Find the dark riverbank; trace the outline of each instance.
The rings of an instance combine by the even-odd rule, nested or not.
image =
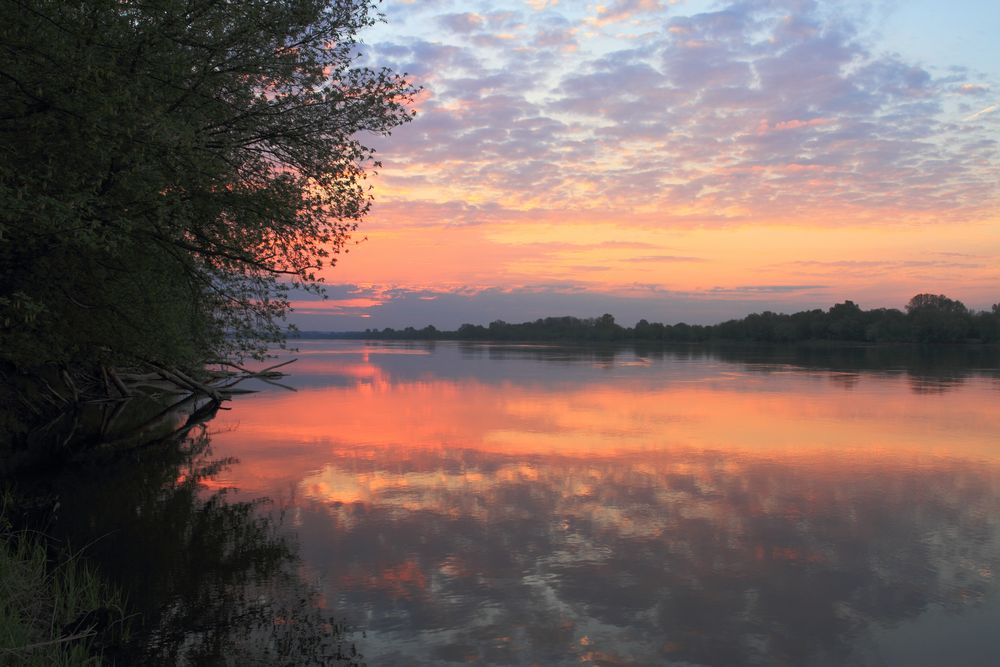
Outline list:
[[[464,324],[452,331],[440,330],[430,325],[418,330],[414,327],[374,329],[351,332],[302,331],[292,337],[307,339],[433,340],[501,342],[595,342],[740,343],[789,343],[812,342],[843,343],[897,343],[946,344],[965,343],[989,344],[1000,342],[1000,303],[985,311],[973,311],[960,302],[942,295],[920,294],[912,298],[904,310],[882,308],[864,310],[852,301],[837,304],[825,311],[818,309],[787,314],[766,311],[712,325],[666,324],[641,320],[633,327],[622,327],[609,313],[597,318],[549,317],[515,324],[497,320],[485,325]]]

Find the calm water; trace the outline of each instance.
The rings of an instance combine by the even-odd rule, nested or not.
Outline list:
[[[734,665],[747,664],[1000,665],[1000,377],[993,357],[876,351],[721,352],[602,350],[524,346],[418,345],[325,341],[303,342],[287,390],[275,387],[237,399],[209,425],[213,456],[240,460],[200,479],[201,494],[232,486],[231,503],[270,497],[278,531],[296,546],[299,578],[319,589],[324,607],[365,633],[355,638],[369,664]]]

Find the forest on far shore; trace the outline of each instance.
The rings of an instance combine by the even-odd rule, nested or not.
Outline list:
[[[496,320],[487,325],[464,324],[454,331],[439,330],[433,326],[398,329],[389,328],[343,333],[299,332],[298,338],[336,338],[406,340],[558,341],[639,341],[694,342],[724,341],[767,342],[834,341],[884,343],[1000,343],[1000,302],[987,311],[973,311],[960,302],[944,295],[920,294],[913,297],[903,310],[889,308],[863,309],[850,300],[837,304],[826,310],[816,309],[788,314],[767,311],[713,325],[663,324],[642,319],[633,327],[622,327],[609,313],[596,318],[548,317],[517,324]]]

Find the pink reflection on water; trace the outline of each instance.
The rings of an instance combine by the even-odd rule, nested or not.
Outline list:
[[[1000,422],[995,385],[982,377],[948,383],[942,391],[915,391],[908,376],[797,371],[784,367],[758,372],[721,364],[704,374],[683,374],[666,362],[654,374],[647,365],[594,369],[579,382],[533,375],[524,380],[445,371],[398,373],[382,354],[359,351],[313,360],[303,367],[314,377],[336,377],[292,393],[271,392],[242,398],[212,424],[214,453],[242,460],[217,482],[294,507],[305,550],[304,571],[323,583],[330,604],[367,613],[374,657],[400,658],[396,651],[463,646],[468,652],[491,641],[505,659],[546,654],[657,663],[670,659],[721,664],[730,638],[770,628],[768,656],[797,665],[821,645],[831,650],[879,624],[913,617],[930,604],[957,611],[985,603],[1000,565]],[[414,625],[437,630],[400,639],[400,608]]]

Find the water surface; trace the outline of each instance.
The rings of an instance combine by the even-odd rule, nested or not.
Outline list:
[[[299,547],[301,577],[320,588],[323,606],[364,632],[357,645],[370,664],[723,664],[1000,664],[1000,409],[1000,374],[992,354],[865,350],[646,350],[324,341],[303,342],[286,391],[276,387],[237,399],[210,424],[213,453],[240,461],[202,482],[209,490],[235,486],[242,501],[268,496],[286,514],[282,529]]]

